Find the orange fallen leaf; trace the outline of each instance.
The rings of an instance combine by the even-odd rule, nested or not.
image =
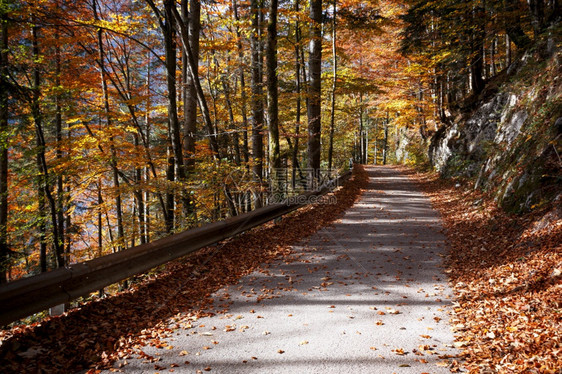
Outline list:
[[[405,349],[399,348],[397,349],[392,350],[398,355],[404,355],[406,354],[404,350]]]

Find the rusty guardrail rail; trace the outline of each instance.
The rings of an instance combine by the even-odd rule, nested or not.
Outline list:
[[[119,252],[26,278],[5,284],[0,286],[0,325],[4,325],[54,306],[66,303],[132,276],[143,273],[155,267],[240,233],[295,210],[304,205],[307,197],[323,195],[351,175],[350,171],[324,185],[318,190],[301,195],[302,199],[294,198],[287,202],[274,204],[221,221],[209,224]]]

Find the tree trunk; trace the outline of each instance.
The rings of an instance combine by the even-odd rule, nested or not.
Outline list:
[[[190,168],[194,166],[195,143],[195,136],[197,129],[197,94],[195,82],[189,72],[189,62],[187,54],[183,53],[182,67],[184,82],[184,114],[185,118],[184,131],[184,141],[186,154],[186,165]],[[181,6],[183,23],[188,25],[188,31],[189,46],[193,56],[194,67],[198,72],[199,66],[199,50],[200,28],[200,1],[196,0],[182,0]],[[189,1],[189,12],[187,10]]]
[[[123,222],[122,203],[120,187],[119,174],[117,166],[117,153],[114,144],[114,140],[113,136],[109,136],[110,148],[110,163],[112,170],[112,174],[115,191],[115,204],[117,223],[117,248],[120,252],[124,247],[124,229]],[[100,75],[102,86],[103,105],[106,118],[106,125],[109,130],[112,126],[112,120],[110,111],[108,87],[105,66],[105,62],[103,40],[103,31],[100,27],[97,32],[97,38],[99,57]],[[93,5],[94,18],[99,21],[99,17],[97,11],[97,2],[94,0]]]
[[[493,77],[496,75],[496,63],[495,58],[496,52],[497,38],[494,36],[491,43],[490,54],[490,76]]]
[[[263,84],[261,62],[260,17],[261,8],[258,0],[251,0],[251,23],[252,21],[251,44],[252,76],[251,83],[252,95],[251,99],[252,121],[252,146],[253,168],[253,175],[256,182],[261,183],[263,175],[263,159],[264,155],[263,144],[263,124],[264,120],[263,103]],[[255,202],[256,208],[261,207],[262,203],[259,192],[255,197]]]
[[[470,78],[472,92],[477,95],[483,90],[485,85],[483,77],[484,69],[484,26],[482,18],[482,14],[484,13],[483,9],[479,7],[474,7],[471,11],[471,19],[473,27],[470,37],[471,55],[469,60],[470,64]]]
[[[377,165],[377,155],[378,151],[377,147],[378,133],[378,125],[377,120],[375,117],[374,126],[374,136],[373,134],[374,140],[374,157],[373,164],[376,165]]]
[[[367,126],[365,130],[365,144],[364,148],[365,152],[364,160],[364,164],[368,164],[369,143],[369,127]],[[368,121],[367,122],[368,124]]]
[[[308,105],[308,167],[314,174],[313,178],[317,180],[320,167],[321,151],[321,72],[322,46],[322,0],[310,0],[311,35],[309,62],[310,83],[308,89],[309,102]]]
[[[183,51],[187,58],[189,75],[194,83],[198,102],[209,137],[210,147],[213,152],[216,159],[220,160],[221,157],[217,138],[204,93],[198,75],[198,67],[196,63],[190,39],[188,25],[185,25],[176,7],[175,3],[171,0],[165,0],[165,10],[170,12],[174,19],[179,32]],[[153,0],[145,0],[156,14],[160,14]],[[164,33],[167,26],[160,20],[160,25]]]
[[[529,45],[531,41],[529,37],[525,34],[521,26],[521,9],[519,9],[519,1],[507,0],[503,0],[504,12],[506,19],[504,20],[506,32],[513,43],[519,48],[524,48]]]
[[[506,32],[505,39],[505,45],[506,53],[505,51],[506,57],[506,67],[509,67],[511,64],[511,41],[509,36]]]
[[[361,92],[359,96],[360,100],[359,115],[359,163],[365,163],[364,160],[364,156],[365,152],[364,147],[364,116],[363,97],[363,93]]]
[[[389,115],[387,111],[387,116],[385,121],[384,124],[384,134],[383,153],[383,165],[386,165],[387,163],[388,143],[388,131],[389,119]]]
[[[37,182],[38,206],[38,216],[39,223],[38,227],[39,233],[39,244],[40,248],[39,252],[40,268],[40,272],[46,272],[48,269],[47,252],[46,229],[46,218],[45,214],[46,206],[45,202],[44,191],[41,186],[41,182],[39,179]],[[37,159],[38,168],[40,168],[39,162],[40,163],[39,159]],[[54,262],[56,263],[56,258]]]
[[[328,161],[328,168],[330,175],[332,170],[333,162],[333,146],[335,127],[335,105],[336,97],[337,75],[337,65],[336,42],[337,10],[337,0],[333,0],[332,41],[332,48],[333,68],[331,104],[330,129],[329,138]]]
[[[301,180],[303,178],[298,159],[299,151],[300,134],[302,97],[301,96],[302,90],[301,67],[301,53],[302,49],[301,45],[301,34],[300,23],[297,18],[295,21],[295,69],[296,91],[296,112],[295,141],[292,150],[292,188],[295,189],[296,185],[296,176],[298,171]],[[295,12],[299,13],[299,0],[295,0]]]
[[[65,196],[63,175],[59,173],[56,180],[57,190],[57,220],[58,234],[62,246],[64,242],[65,232],[65,218],[64,214],[65,208]],[[62,144],[62,118],[61,95],[58,91],[55,95],[55,120],[56,150],[56,158],[58,163],[60,163],[63,157]],[[55,86],[60,88],[61,61],[59,39],[59,33],[57,27],[55,37],[57,42],[55,48]],[[69,252],[65,250],[64,251],[68,259]]]
[[[236,165],[241,165],[241,154],[240,149],[238,129],[234,125],[234,113],[231,99],[230,94],[230,89],[226,79],[226,77],[223,73],[221,76],[221,81],[223,88],[227,110],[228,111],[229,121],[227,128],[232,131],[232,139],[234,151],[234,160]]]
[[[174,25],[174,17],[172,8],[176,5],[168,0],[164,2],[165,6],[165,27],[164,32],[166,60],[167,80],[168,121],[169,125],[169,133],[173,160],[174,168],[174,173],[168,172],[167,174],[169,182],[178,181],[183,184],[186,180],[183,158],[183,149],[181,139],[181,132],[177,109],[177,97],[176,78],[177,60],[176,35]],[[189,214],[191,205],[187,193],[180,188],[179,194],[184,210],[184,214]],[[173,227],[174,217],[174,209],[170,209],[170,205],[168,204],[168,219],[166,227],[169,233]],[[174,191],[168,191],[168,194],[174,194]],[[167,198],[168,202],[172,197],[168,195]]]
[[[5,140],[0,142],[0,284],[8,282],[7,276],[9,253],[7,233],[8,214],[8,145]],[[0,12],[1,16],[0,21],[0,115],[0,137],[7,140],[9,112],[9,99],[7,79],[8,75],[8,24],[5,18],[4,12]]]
[[[97,245],[98,243],[98,257],[101,257],[103,254],[103,211],[102,207],[103,203],[102,190],[102,183],[101,178],[98,180],[97,191],[97,206],[98,204],[97,210],[98,214],[97,218],[98,232]]]
[[[39,68],[36,64],[33,69],[33,83],[31,103],[31,111],[35,126],[37,146],[37,162],[39,170],[39,183],[44,195],[48,202],[52,225],[53,245],[56,264],[56,267],[64,267],[65,263],[63,253],[62,239],[59,234],[56,207],[56,203],[51,191],[50,181],[48,167],[46,160],[46,145],[43,128],[43,118],[40,107],[40,75]],[[39,49],[37,36],[38,30],[38,26],[32,26],[32,43],[33,57],[35,62],[40,61]]]
[[[562,16],[562,11],[559,0],[551,0],[550,3],[550,14],[548,18],[548,23],[551,24],[555,23],[555,22],[560,20]]]
[[[545,17],[544,4],[544,0],[528,0],[528,2],[531,18],[531,23],[533,28],[534,34],[536,40],[540,34],[544,31],[545,27]]]
[[[237,40],[238,59],[241,96],[241,109],[243,133],[243,155],[245,164],[248,165],[249,159],[248,134],[248,129],[247,106],[246,108],[247,100],[244,67],[244,56],[242,42],[242,36],[238,24],[240,20],[238,12],[238,6],[236,0],[232,0],[232,5],[233,13],[236,23],[235,29]]]
[[[135,169],[135,197],[137,208],[138,223],[139,233],[139,239],[141,244],[146,244],[145,217],[145,204],[141,185],[143,177],[143,171],[141,167],[137,166]],[[139,136],[136,132],[134,138],[135,149],[137,150],[141,147]]]
[[[267,37],[266,56],[267,66],[266,66],[268,101],[268,121],[271,177],[274,191],[279,193],[281,189],[279,176],[277,175],[280,171],[281,165],[279,137],[278,98],[277,58],[277,16],[278,0],[270,0],[269,17],[267,31]],[[276,198],[274,193],[274,203]]]

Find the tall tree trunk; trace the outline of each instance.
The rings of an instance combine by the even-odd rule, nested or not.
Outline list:
[[[97,245],[98,243],[98,257],[101,257],[103,254],[103,209],[102,184],[101,177],[97,184],[97,210],[98,214],[97,218],[98,232]]]
[[[237,40],[238,60],[241,95],[241,109],[243,133],[243,155],[245,164],[248,165],[249,159],[248,134],[247,102],[247,100],[244,67],[244,56],[242,42],[242,37],[238,23],[239,23],[240,19],[238,11],[238,6],[236,0],[232,0],[232,8],[236,24],[235,28]]]
[[[484,10],[479,6],[474,6],[471,11],[470,17],[473,28],[469,36],[471,49],[471,55],[469,60],[470,64],[470,78],[472,92],[477,96],[484,88],[484,81],[483,77],[484,69],[484,38],[485,36],[483,16]]]
[[[377,165],[377,158],[378,148],[377,150],[378,126],[377,120],[375,117],[374,124],[374,133],[373,137],[374,143],[374,157],[373,164],[376,165]]]
[[[145,133],[143,139],[145,144],[144,144],[148,158],[150,159],[149,145],[151,132],[151,120],[150,116],[151,108],[150,90],[151,82],[151,77],[150,56],[149,54],[148,61],[146,79],[146,97],[145,120],[144,118],[145,126]],[[145,209],[144,215],[145,228],[144,230],[146,243],[150,242],[150,229],[151,231],[150,222],[150,193],[148,188],[146,188],[144,193]],[[149,165],[145,166],[144,171],[144,176],[146,185],[149,186],[150,175],[150,171],[152,171],[154,176],[156,175],[155,168],[152,162],[149,162]],[[165,203],[163,202],[162,193],[157,194],[164,216],[166,215]],[[139,133],[143,135],[142,129],[139,128]]]
[[[38,205],[39,223],[38,227],[39,243],[40,248],[39,252],[40,270],[42,273],[48,270],[47,250],[46,229],[46,217],[45,213],[46,209],[44,191],[41,185],[42,181],[38,180],[37,183]],[[40,163],[39,159],[37,159],[38,168],[40,168],[39,162]],[[55,257],[53,262],[57,262]]]
[[[198,75],[198,70],[190,41],[188,25],[186,25],[177,9],[174,1],[170,0],[166,0],[164,4],[166,11],[170,11],[175,21],[176,27],[179,32],[182,49],[187,58],[188,66],[188,72],[194,84],[197,95],[197,99],[209,137],[211,150],[213,151],[216,159],[220,160],[220,155],[217,138],[217,135],[214,131],[213,125],[204,93]],[[144,0],[158,17],[161,30],[165,34],[167,27],[160,11],[153,0]]]
[[[167,187],[166,196],[166,209],[165,224],[166,232],[169,233],[173,232],[175,217],[175,195],[171,184]],[[172,146],[169,142],[167,149],[167,158],[166,177],[167,181],[172,182],[175,180],[175,162],[173,154]],[[170,134],[171,129],[168,127],[168,131]]]
[[[506,32],[505,39],[505,46],[506,52],[505,50],[506,62],[506,67],[509,67],[511,64],[511,41],[509,36]]]
[[[251,23],[252,21],[251,44],[252,76],[251,83],[252,95],[251,99],[252,121],[252,144],[253,174],[257,183],[261,183],[263,175],[263,159],[264,155],[263,146],[263,124],[264,120],[263,103],[263,87],[261,63],[260,18],[261,7],[258,0],[251,0]],[[261,207],[262,203],[261,198],[258,193],[255,197],[255,203],[256,207]]]
[[[389,121],[389,114],[387,111],[387,115],[386,118],[384,122],[384,134],[383,153],[383,165],[387,165],[388,142],[388,137],[389,133],[388,129]]]
[[[309,60],[309,66],[310,82],[308,90],[308,167],[314,175],[313,178],[316,179],[319,177],[318,173],[320,168],[321,152],[321,75],[322,45],[322,0],[310,0],[310,18],[312,22],[311,29],[311,36]]]
[[[195,144],[195,136],[197,129],[197,94],[195,82],[189,72],[189,62],[187,54],[183,52],[183,58],[182,65],[184,81],[184,114],[185,118],[184,131],[184,137],[185,151],[187,152],[186,161],[186,166],[191,170],[194,164]],[[196,0],[182,0],[181,6],[183,23],[188,25],[188,30],[189,46],[193,56],[194,67],[198,72],[199,64],[199,50],[200,28],[200,1]],[[188,9],[188,1],[189,3],[189,12]]]
[[[234,113],[230,93],[230,88],[227,82],[225,74],[221,74],[221,81],[223,88],[227,110],[228,111],[229,121],[227,128],[232,131],[232,139],[234,151],[234,160],[236,165],[241,165],[241,154],[240,149],[238,129],[234,125]]]
[[[164,31],[167,78],[168,123],[171,147],[171,157],[173,157],[174,173],[167,172],[168,182],[178,181],[182,183],[186,181],[186,176],[184,167],[180,125],[178,117],[177,104],[176,72],[177,66],[177,60],[176,35],[174,25],[174,16],[172,6],[175,10],[175,3],[169,0],[164,1],[165,11],[165,20]],[[168,201],[168,215],[166,224],[166,228],[168,232],[172,231],[174,224],[174,209],[170,205],[170,200],[174,198],[169,195],[174,193],[174,191],[168,191],[167,199]],[[187,193],[180,189],[179,194],[185,214],[188,214],[191,206]]]
[[[490,77],[494,77],[496,74],[496,61],[495,57],[496,53],[497,37],[493,36],[490,49]]]
[[[204,93],[198,75],[198,68],[196,64],[194,55],[190,39],[188,26],[184,23],[182,18],[176,7],[175,2],[171,0],[166,0],[164,4],[166,11],[169,11],[175,20],[176,27],[179,32],[182,49],[187,58],[189,75],[194,83],[197,95],[197,99],[209,137],[210,145],[216,159],[220,160],[221,157],[217,138]],[[145,0],[157,15],[161,15],[153,0]],[[160,19],[160,26],[164,34],[167,26]]]
[[[360,93],[360,97],[359,118],[359,161],[360,163],[364,163],[364,156],[365,152],[364,147],[364,116],[363,99],[363,95],[364,94]]]
[[[279,137],[278,99],[277,54],[277,16],[278,0],[270,0],[269,17],[267,29],[267,35],[266,58],[267,63],[266,68],[268,100],[268,121],[270,157],[271,178],[275,192],[279,193],[282,189],[280,185],[280,179],[278,175],[280,171],[281,165]],[[274,203],[277,198],[274,193]]]
[[[364,149],[365,153],[364,158],[364,164],[368,164],[369,145],[369,128],[367,125],[365,129],[365,133],[364,142],[365,142]],[[366,123],[369,124],[368,117]]]
[[[7,233],[8,213],[8,145],[4,139],[0,143],[0,284],[7,282],[7,274],[9,254]],[[8,105],[9,101],[8,86],[8,24],[3,11],[0,10],[0,102],[0,137],[7,140],[9,111]]]
[[[65,196],[63,175],[59,173],[56,178],[57,192],[57,220],[58,234],[62,246],[64,242],[65,232],[65,218],[64,214],[65,208]],[[58,163],[60,163],[63,157],[62,144],[62,119],[61,96],[60,92],[56,92],[55,97],[55,132],[57,145],[56,148],[56,158]],[[55,33],[56,42],[55,51],[55,87],[60,87],[61,64],[59,31],[57,26]],[[65,249],[64,253],[68,256],[69,254]]]
[[[528,0],[527,2],[530,8],[531,22],[533,28],[534,34],[536,40],[540,34],[544,31],[545,27],[545,11],[544,0]]]
[[[521,23],[521,15],[520,2],[511,0],[503,0],[504,12],[506,18],[504,20],[506,32],[513,43],[519,48],[524,48],[530,44],[531,40],[525,33],[522,28]]]
[[[117,250],[122,250],[125,244],[124,239],[124,228],[122,208],[122,202],[119,177],[119,173],[117,165],[117,153],[115,148],[113,135],[109,137],[110,146],[110,165],[112,170],[112,174],[114,187],[115,204],[117,223]],[[103,105],[106,118],[106,125],[109,130],[112,126],[112,121],[109,102],[109,96],[106,72],[105,67],[105,55],[103,41],[103,31],[100,27],[97,32],[97,38],[99,57],[98,65],[100,66],[100,75],[102,87]],[[97,1],[93,1],[93,6],[94,18],[99,21],[99,16],[97,10]]]
[[[561,19],[562,15],[562,8],[560,4],[560,0],[551,0],[550,3],[550,14],[548,17],[548,23],[551,24],[555,23],[556,21]]]
[[[36,64],[33,69],[33,83],[31,103],[31,111],[35,126],[37,145],[37,161],[39,169],[39,183],[44,195],[48,202],[52,225],[53,245],[56,264],[56,268],[65,266],[64,260],[62,239],[59,234],[56,207],[56,203],[51,191],[49,172],[46,160],[46,145],[43,128],[43,118],[40,107],[40,81],[41,83],[39,67]],[[38,26],[32,26],[32,46],[34,62],[40,61],[38,41]]]
[[[301,76],[301,54],[302,50],[301,41],[301,29],[298,17],[295,21],[295,63],[296,97],[296,113],[295,140],[294,145],[292,148],[292,188],[296,188],[296,182],[297,170],[301,180],[303,178],[298,159],[299,151],[301,116],[302,96],[301,98],[302,88],[302,80],[307,78]],[[295,13],[299,13],[299,0],[295,0]]]
[[[333,64],[332,75],[333,73],[332,82],[331,109],[330,122],[329,144],[328,155],[328,170],[331,175],[333,160],[333,146],[335,127],[335,107],[336,97],[337,75],[337,63],[336,42],[337,10],[337,0],[333,0],[333,4],[332,37],[332,52]]]
[[[141,185],[143,177],[143,169],[138,165],[135,169],[135,174],[134,180],[136,188],[135,191],[135,197],[137,208],[138,225],[139,233],[139,239],[141,244],[146,244],[145,217],[145,205],[144,198]],[[135,148],[138,152],[141,146],[138,132],[136,133],[134,135],[134,142]]]

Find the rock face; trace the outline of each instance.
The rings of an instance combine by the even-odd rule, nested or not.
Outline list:
[[[548,60],[539,65],[529,54],[525,56],[512,68],[511,81],[503,85],[498,92],[479,102],[471,112],[459,114],[435,133],[429,146],[429,158],[432,165],[445,177],[460,176],[476,179],[475,186],[493,192],[498,202],[507,209],[516,211],[527,210],[552,200],[562,193],[562,168],[562,60],[560,51],[556,50]]]

